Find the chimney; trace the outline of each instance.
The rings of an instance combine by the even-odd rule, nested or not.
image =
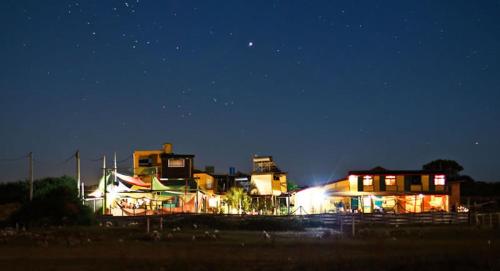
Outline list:
[[[164,153],[170,154],[173,153],[173,148],[171,143],[167,143],[163,144],[163,149]]]

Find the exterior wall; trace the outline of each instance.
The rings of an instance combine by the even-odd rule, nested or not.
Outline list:
[[[397,190],[398,191],[405,191],[405,183],[404,176],[396,176]]]
[[[184,155],[175,155],[163,153],[161,155],[162,165],[161,178],[184,179],[193,177],[193,170],[194,168],[192,156]],[[184,165],[181,167],[169,167],[169,159],[184,159]]]
[[[422,191],[430,191],[429,186],[430,178],[429,180],[429,175],[423,175],[422,178]]]
[[[327,184],[324,186],[325,190],[337,191],[341,192],[345,192],[352,191],[351,184],[349,180],[348,179],[344,179],[336,182]]]
[[[151,183],[151,174],[161,174],[161,158],[160,156],[163,151],[159,150],[147,150],[145,151],[134,151],[133,158],[134,176],[141,177],[145,183]],[[148,157],[152,162],[150,166],[140,166],[139,160],[143,159]]]
[[[196,173],[195,172],[194,177],[198,185],[198,188],[203,191],[210,195],[213,195],[215,191],[215,186],[216,186],[214,177],[206,173]]]
[[[373,191],[377,192],[381,191],[381,183],[380,179],[381,180],[380,176],[374,176],[373,181]]]
[[[280,177],[280,189],[281,193],[287,193],[288,191],[287,176],[286,174],[282,174]]]
[[[257,191],[256,195],[272,195],[272,191],[273,189],[272,185],[273,177],[273,173],[268,173],[266,174],[252,174],[251,179],[251,183],[256,187]]]
[[[251,179],[251,183],[258,189],[256,195],[271,195],[278,196],[287,191],[287,183],[286,174],[282,173],[275,173],[269,172],[271,173],[266,173],[252,174]]]
[[[396,175],[396,185],[387,185],[385,182],[385,175],[365,175],[361,176],[353,175],[349,176],[349,191],[354,192],[356,191],[361,192],[411,192],[415,193],[424,192],[438,192],[442,193],[446,192],[446,185],[434,185],[434,175],[418,175],[415,174],[411,175]],[[346,191],[343,189],[339,189],[337,183],[342,183],[342,181],[337,181],[336,183],[324,185],[337,191]],[[364,185],[363,180],[363,176],[372,176],[372,185]]]
[[[449,202],[450,208],[452,207],[456,209],[460,204],[460,183],[458,182],[454,182],[450,184],[450,204]]]

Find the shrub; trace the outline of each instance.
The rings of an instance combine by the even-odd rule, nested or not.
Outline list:
[[[56,225],[90,225],[93,221],[93,214],[89,207],[84,206],[78,196],[78,192],[76,186],[76,181],[70,177],[64,176],[59,178],[48,178],[35,182],[34,187],[34,196],[32,201],[26,201],[18,211],[11,216],[11,222],[18,222],[24,225],[33,226]]]

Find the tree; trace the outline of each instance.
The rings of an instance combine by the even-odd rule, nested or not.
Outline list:
[[[93,214],[89,207],[83,205],[81,200],[78,196],[78,191],[76,186],[76,182],[72,177],[64,176],[57,178],[46,178],[41,180],[37,180],[34,184],[34,196],[32,201],[25,201],[19,210],[10,217],[11,222],[18,222],[22,224],[32,226],[55,225],[87,225],[93,223]]]
[[[226,200],[229,206],[236,209],[245,211],[249,211],[251,207],[251,198],[242,187],[232,187],[226,194]]]
[[[439,159],[438,159],[423,165],[423,169],[429,171],[438,171],[443,172],[449,177],[458,177],[460,172],[464,169],[459,163],[453,160]]]
[[[287,191],[289,192],[294,191],[299,189],[299,186],[295,183],[291,181],[288,181],[287,184]]]

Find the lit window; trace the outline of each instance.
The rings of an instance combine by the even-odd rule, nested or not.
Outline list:
[[[372,176],[364,176],[363,179],[363,185],[366,186],[372,186],[373,184],[373,180]]]
[[[445,175],[436,175],[434,178],[434,184],[437,185],[445,185]]]
[[[386,186],[392,186],[396,185],[396,176],[386,176],[385,178],[385,182]]]
[[[184,159],[178,159],[170,158],[172,159],[168,159],[168,167],[173,168],[178,168],[183,167],[185,166],[185,162]]]
[[[213,179],[211,178],[207,178],[206,184],[206,188],[209,189],[213,189]]]

